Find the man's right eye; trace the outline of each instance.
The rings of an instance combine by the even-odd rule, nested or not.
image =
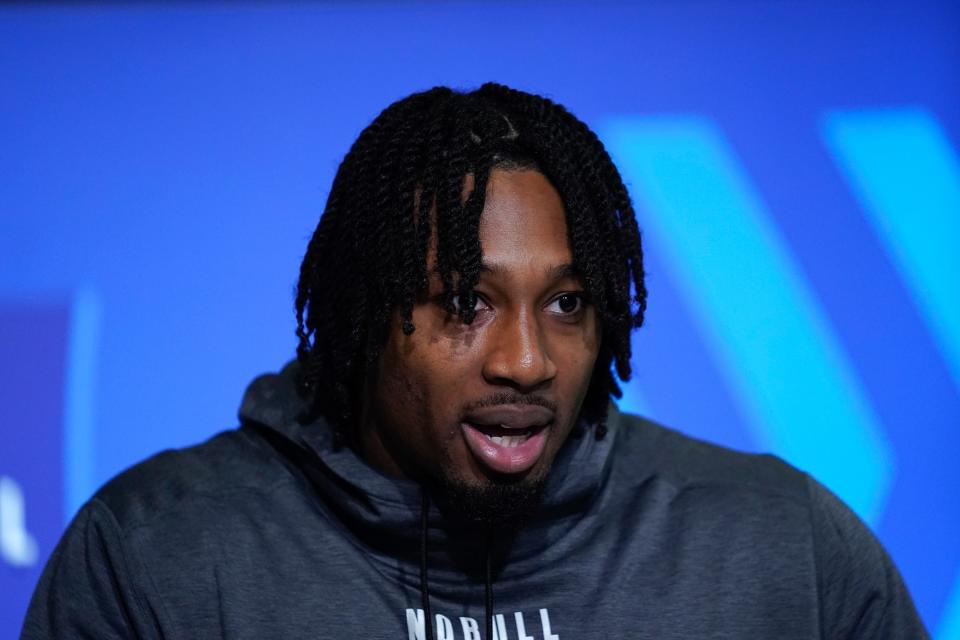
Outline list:
[[[469,297],[462,297],[455,293],[450,299],[450,303],[456,313],[459,314],[463,305],[471,305],[474,312],[477,312],[490,309],[489,305],[483,298],[483,297],[472,291]]]

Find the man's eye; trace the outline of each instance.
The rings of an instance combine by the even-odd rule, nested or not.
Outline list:
[[[547,308],[548,311],[564,315],[572,315],[582,310],[585,304],[584,298],[581,294],[571,293],[566,293],[558,296],[551,301]]]
[[[450,303],[456,313],[459,313],[462,305],[472,304],[474,311],[481,311],[489,308],[489,307],[482,297],[473,292],[467,297],[463,298],[459,295],[455,294],[451,296]]]

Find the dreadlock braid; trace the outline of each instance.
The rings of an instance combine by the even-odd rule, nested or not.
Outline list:
[[[597,424],[596,437],[603,438],[609,397],[620,395],[618,381],[630,378],[631,329],[641,326],[646,306],[641,238],[631,203],[619,173],[595,133],[563,107],[542,97],[490,83],[464,94],[442,86],[409,96],[387,107],[358,137],[338,169],[325,209],[302,262],[295,303],[302,393],[311,401],[306,421],[321,415],[335,423],[342,438],[349,435],[361,383],[368,367],[378,359],[398,310],[402,332],[413,334],[412,312],[418,297],[428,288],[427,256],[432,237],[436,238],[435,269],[441,281],[446,309],[468,323],[473,322],[482,255],[478,229],[492,169],[537,169],[554,185],[564,204],[573,259],[602,325],[602,343],[583,408],[584,417]]]

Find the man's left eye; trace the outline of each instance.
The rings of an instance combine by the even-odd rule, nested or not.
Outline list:
[[[582,295],[574,293],[566,293],[560,295],[553,299],[547,307],[547,310],[556,313],[566,315],[571,315],[576,313],[582,309],[584,305],[584,299]]]

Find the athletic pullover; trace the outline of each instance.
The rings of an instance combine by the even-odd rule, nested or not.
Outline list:
[[[429,626],[438,640],[480,640],[489,621],[496,640],[649,639],[928,638],[898,572],[878,541],[852,512],[815,480],[772,456],[739,453],[698,441],[643,419],[611,411],[607,438],[571,437],[553,462],[542,506],[519,533],[487,532],[453,525],[428,503],[425,517],[420,486],[380,474],[345,447],[334,447],[329,426],[321,422],[302,426],[295,419],[301,408],[289,366],[282,374],[259,377],[248,390],[241,408],[241,426],[192,448],[164,452],[118,475],[79,511],[51,557],[31,602],[21,638],[39,638],[426,639]]]

